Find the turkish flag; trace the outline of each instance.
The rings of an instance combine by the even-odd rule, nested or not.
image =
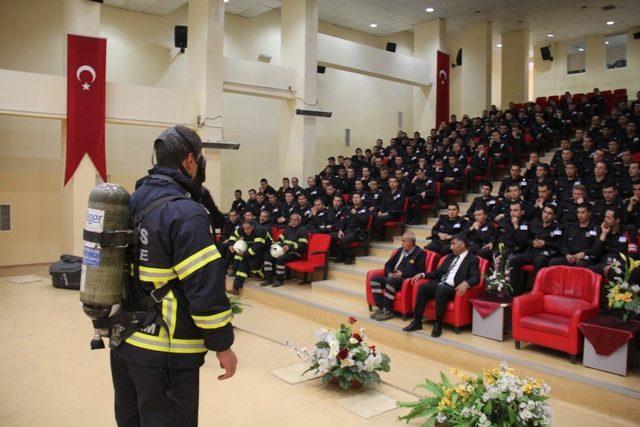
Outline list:
[[[105,120],[106,56],[106,39],[73,35],[67,35],[68,46],[67,83],[67,124],[66,161],[64,185],[70,180],[85,154],[88,154],[103,180],[107,181],[105,150]]]
[[[437,64],[436,87],[436,122],[435,127],[437,130],[441,122],[449,123],[449,72],[449,55],[438,50],[437,53]]]

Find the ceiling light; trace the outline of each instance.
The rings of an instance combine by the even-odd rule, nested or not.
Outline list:
[[[610,25],[609,26],[614,24],[614,21],[608,21],[607,20],[606,25]]]
[[[503,47],[503,44],[499,43],[500,44],[496,44],[496,47],[500,48]]]
[[[230,1],[228,0],[224,0],[224,3],[228,3]]]
[[[546,37],[550,37],[550,38],[555,36],[555,34],[550,33],[546,35],[548,36]]]
[[[373,23],[369,25],[371,28],[377,28],[378,26],[377,24]]]
[[[425,10],[427,13],[431,13],[434,12],[434,8],[428,7],[430,8],[426,8]]]
[[[584,48],[578,48],[579,51],[582,52],[584,51]]]
[[[609,41],[605,41],[605,45],[608,45],[609,43]]]

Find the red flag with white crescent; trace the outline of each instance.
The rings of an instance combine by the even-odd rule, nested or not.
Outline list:
[[[70,180],[85,154],[88,154],[103,180],[107,181],[105,150],[105,100],[106,78],[106,39],[73,35],[67,35],[68,46],[67,85],[67,125],[66,158],[64,185]]]
[[[436,87],[436,120],[435,127],[437,130],[441,122],[449,123],[449,75],[450,71],[449,66],[449,55],[438,50],[437,53],[437,64]]]

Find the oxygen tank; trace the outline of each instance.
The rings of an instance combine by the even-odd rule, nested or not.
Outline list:
[[[104,183],[96,186],[90,193],[88,205],[86,223],[84,229],[84,243],[80,290],[80,298],[85,314],[93,320],[103,319],[108,317],[118,309],[123,297],[123,281],[125,277],[126,247],[128,243],[127,234],[129,227],[129,205],[130,195],[122,186],[110,183]],[[105,236],[102,232],[121,232],[116,235]],[[106,236],[111,238],[110,243],[104,246],[99,242],[105,242]]]

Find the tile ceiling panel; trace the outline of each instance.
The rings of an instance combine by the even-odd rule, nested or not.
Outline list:
[[[615,34],[640,26],[640,0],[530,0],[526,2],[521,0],[319,0],[319,20],[378,36],[383,36],[401,31],[412,31],[415,24],[430,19],[441,18],[447,20],[447,30],[450,35],[459,38],[459,33],[466,27],[476,22],[489,21],[493,23],[494,45],[499,42],[501,32],[528,28],[531,32],[531,40],[534,44],[581,39],[592,33]],[[188,0],[104,0],[105,4],[153,14],[165,15],[184,5]],[[229,0],[224,9],[229,13],[251,18],[281,6],[281,0]],[[617,8],[609,11],[602,11],[601,6],[613,3]],[[604,24],[610,20],[616,22],[612,27]],[[426,13],[427,6],[435,9],[433,13]],[[368,26],[372,23],[379,24],[375,29]],[[554,38],[547,38],[548,33],[556,34]]]

